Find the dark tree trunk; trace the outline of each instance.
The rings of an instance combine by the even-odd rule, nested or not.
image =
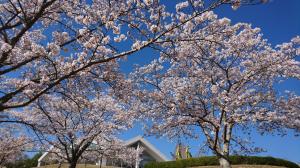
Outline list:
[[[62,164],[62,162],[59,162],[58,167],[59,168],[61,168]]]
[[[103,156],[101,156],[100,161],[100,166],[98,167],[102,168]]]
[[[70,163],[69,164],[69,168],[76,168],[77,162],[77,160],[75,160]]]

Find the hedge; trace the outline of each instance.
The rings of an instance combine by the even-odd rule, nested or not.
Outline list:
[[[163,162],[151,162],[146,164],[144,168],[182,168],[198,166],[204,166],[219,165],[218,158],[215,156],[204,156],[206,157],[195,158],[185,159],[173,161]],[[299,168],[299,166],[295,163],[282,159],[270,157],[249,156],[230,156],[230,158],[229,159],[232,165],[246,164],[249,165],[264,165],[281,166],[289,168]]]

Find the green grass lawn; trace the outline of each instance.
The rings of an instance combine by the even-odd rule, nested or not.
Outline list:
[[[286,167],[277,166],[261,165],[233,165],[232,168],[284,168]],[[195,168],[219,168],[219,166],[200,166],[198,167],[192,167]]]

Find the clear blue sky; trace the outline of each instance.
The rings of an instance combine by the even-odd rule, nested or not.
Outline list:
[[[232,23],[243,22],[251,23],[255,27],[260,27],[263,33],[265,38],[269,39],[269,42],[273,45],[288,41],[293,37],[300,34],[300,0],[271,0],[270,3],[261,5],[242,7],[235,11],[232,10],[229,6],[220,8],[215,11],[220,17],[227,17],[232,20]],[[279,157],[296,162],[300,162],[300,137],[295,137],[290,133],[286,136],[282,137],[278,136],[262,136],[254,132],[253,131],[252,138],[256,146],[262,147],[268,151],[258,155],[261,155]],[[128,61],[122,65],[124,71],[130,72],[133,64],[145,64],[150,62],[153,58],[157,58],[158,55],[149,50],[147,50],[131,56],[129,56]],[[177,141],[173,142],[164,138],[157,139],[154,137],[147,137],[147,139],[166,155],[170,158],[170,152],[173,152]],[[295,80],[291,80],[278,86],[278,90],[283,90],[287,89],[292,90],[300,94],[300,82]],[[142,128],[142,124],[137,124],[134,128],[119,136],[125,140],[144,133],[141,128]],[[185,140],[184,142],[188,144],[192,147],[192,153],[195,154],[198,150],[203,138],[199,140]],[[175,7],[175,0],[160,0],[163,2],[167,3],[169,7]]]

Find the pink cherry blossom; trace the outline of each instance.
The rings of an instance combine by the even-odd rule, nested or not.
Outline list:
[[[140,103],[135,107],[141,114],[152,119],[150,126],[146,125],[151,134],[166,136],[172,138],[183,135],[196,138],[203,134],[206,138],[206,143],[219,158],[222,167],[230,167],[228,160],[230,146],[235,143],[245,152],[258,151],[244,147],[240,138],[235,135],[235,128],[241,128],[246,129],[256,125],[260,131],[267,132],[288,128],[299,131],[299,96],[293,94],[289,96],[277,94],[274,86],[279,80],[300,79],[300,63],[297,59],[299,47],[299,37],[295,37],[289,42],[281,44],[274,48],[263,38],[259,28],[252,28],[250,24],[240,23],[231,25],[229,19],[225,18],[218,19],[216,15],[210,11],[202,14],[191,20],[192,24],[198,25],[205,22],[206,26],[192,27],[189,31],[183,26],[178,28],[177,35],[168,35],[172,42],[165,41],[163,45],[167,48],[161,50],[160,60],[154,60],[148,65],[138,68],[130,75],[138,90],[135,94]]]

